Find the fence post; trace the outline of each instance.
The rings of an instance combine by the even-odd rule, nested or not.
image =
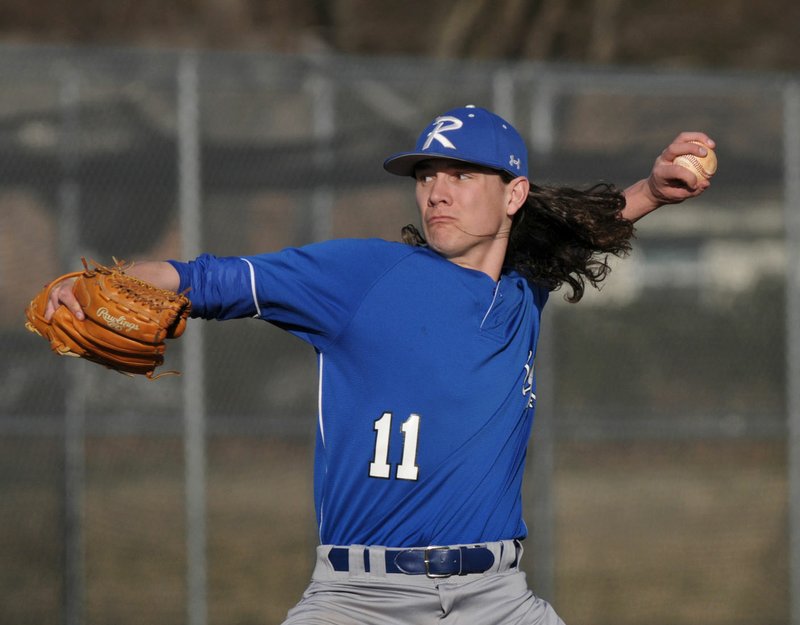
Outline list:
[[[531,119],[531,133],[530,146],[533,154],[549,154],[555,146],[556,136],[556,121],[555,116],[556,110],[557,92],[553,79],[545,75],[537,79],[533,101]]]
[[[531,518],[532,530],[532,590],[538,596],[552,603],[555,599],[555,548],[554,460],[555,454],[555,411],[554,386],[555,366],[553,353],[554,337],[554,311],[552,305],[543,314],[542,327],[535,362],[537,387],[536,392],[537,399],[534,425],[530,447],[530,468],[527,477],[532,484],[533,497]]]
[[[786,365],[787,442],[789,498],[789,563],[790,625],[800,625],[800,370],[800,83],[790,82],[784,87],[784,194],[786,245]]]
[[[497,114],[511,122],[515,126],[519,126],[518,122],[515,118],[515,81],[510,70],[504,68],[499,70],[493,75],[492,79],[493,109]]]
[[[531,443],[531,467],[527,476],[533,484],[532,526],[533,532],[531,537],[533,561],[532,584],[533,592],[550,602],[555,601],[555,523],[554,478],[555,436],[555,417],[554,378],[556,370],[553,353],[555,312],[552,303],[545,309],[536,357],[537,398],[535,420]],[[555,116],[553,110],[555,99],[555,90],[550,79],[544,78],[537,82],[536,92],[531,107],[531,124],[529,145],[533,154],[546,155],[551,151],[555,142]]]
[[[68,625],[82,625],[85,621],[85,551],[84,512],[86,471],[85,466],[85,406],[87,380],[81,369],[71,362],[63,369],[67,380],[64,401],[64,438],[63,461],[64,480],[62,496],[63,548],[63,624]],[[78,144],[80,86],[78,74],[69,64],[59,67],[60,83],[61,137],[59,149],[61,176],[58,192],[58,247],[62,267],[69,268],[76,260],[81,243],[79,227],[80,199],[80,187],[77,179],[78,155],[75,148]]]
[[[310,223],[302,231],[307,232],[312,242],[321,241],[330,238],[332,231],[332,215],[335,195],[331,177],[334,160],[333,140],[335,135],[336,121],[334,82],[330,80],[329,60],[323,59],[316,62],[316,67],[309,79],[307,85],[312,101],[312,137],[314,141],[313,163],[317,173],[322,180],[314,185],[310,200]]]
[[[206,493],[206,450],[205,446],[206,416],[204,373],[203,324],[193,324],[182,339],[183,357],[183,399],[186,511],[187,576],[187,613],[188,625],[205,625],[207,621]],[[202,241],[201,216],[202,194],[199,125],[198,58],[191,52],[180,55],[177,76],[178,94],[177,103],[179,195],[180,231],[183,257],[189,259],[199,254]]]

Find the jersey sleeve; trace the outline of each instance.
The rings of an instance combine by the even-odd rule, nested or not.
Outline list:
[[[376,240],[337,240],[296,248],[288,248],[276,253],[241,257],[217,257],[207,254],[187,263],[171,262],[181,277],[180,290],[189,289],[193,316],[220,320],[248,317],[263,319],[296,335],[320,349],[332,341],[347,324],[363,298],[375,282],[393,265],[413,250],[407,246]]]
[[[542,311],[549,298],[550,292],[547,288],[539,286],[531,285],[531,288],[537,308]]]

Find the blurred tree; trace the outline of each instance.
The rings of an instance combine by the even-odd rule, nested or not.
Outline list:
[[[439,0],[434,3],[424,0],[176,0],[141,0],[110,3],[93,0],[31,3],[27,0],[0,0],[0,41],[120,45],[193,46],[210,48],[259,49],[277,52],[332,51],[347,54],[412,55],[445,58],[520,59],[579,62],[651,65],[722,67],[745,69],[793,70],[800,68],[800,38],[796,37],[800,16],[800,4],[794,0],[728,0],[721,2],[639,0],[635,3],[618,0]]]

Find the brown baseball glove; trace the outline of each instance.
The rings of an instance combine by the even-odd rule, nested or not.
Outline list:
[[[154,376],[154,369],[163,364],[167,338],[177,338],[183,333],[191,306],[185,295],[162,289],[128,275],[124,271],[131,266],[115,260],[115,266],[110,267],[97,264],[91,269],[83,258],[84,270],[66,274],[57,278],[36,295],[26,309],[26,328],[48,340],[53,350],[59,355],[81,357],[126,374],[142,374],[152,380],[171,371]],[[74,278],[73,292],[84,312],[85,320],[79,320],[64,305],[58,308],[48,322],[44,316],[51,290],[59,283]]]

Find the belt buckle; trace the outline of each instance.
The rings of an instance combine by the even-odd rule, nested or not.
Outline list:
[[[436,550],[442,550],[449,551],[449,547],[426,547],[424,550],[423,563],[424,561],[425,573],[426,577],[433,579],[440,579],[447,578],[453,575],[453,573],[432,573],[430,570],[430,552]]]

